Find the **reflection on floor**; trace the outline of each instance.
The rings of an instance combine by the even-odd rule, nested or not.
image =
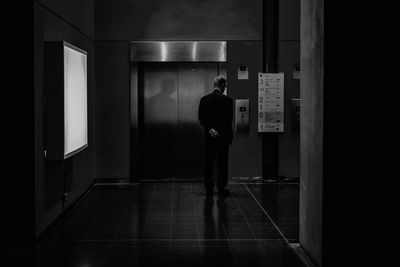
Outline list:
[[[96,186],[68,219],[37,250],[37,266],[79,266],[83,267],[102,266],[220,266],[288,266],[292,267],[303,266],[285,240],[298,240],[298,230],[294,232],[294,225],[299,222],[295,201],[291,202],[290,189],[277,188],[272,185],[252,185],[234,184],[230,185],[231,194],[228,198],[204,197],[202,183],[145,183],[121,188],[106,186]],[[283,227],[289,225],[288,230],[279,232],[276,228],[279,224]],[[278,202],[274,197],[277,192],[280,197]]]

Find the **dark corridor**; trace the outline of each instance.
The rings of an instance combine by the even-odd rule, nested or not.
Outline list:
[[[298,218],[294,212],[299,201],[292,197],[290,202],[286,197],[288,192],[295,196],[299,184],[248,184],[230,184],[232,194],[229,198],[204,197],[202,183],[156,183],[148,182],[144,184],[120,186],[94,186],[74,212],[59,225],[57,230],[42,242],[37,251],[37,266],[114,266],[264,266],[285,266],[289,267],[304,266],[286,242],[298,242]],[[263,192],[264,199],[259,198]],[[276,198],[279,194],[284,198]]]

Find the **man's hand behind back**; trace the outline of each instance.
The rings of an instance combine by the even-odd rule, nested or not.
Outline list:
[[[218,132],[214,129],[212,129],[214,128],[210,129],[209,134],[212,136],[210,137],[214,137],[213,138],[218,136]]]

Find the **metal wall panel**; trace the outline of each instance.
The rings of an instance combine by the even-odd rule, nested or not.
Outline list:
[[[131,44],[131,61],[134,62],[226,62],[226,41],[133,41]]]
[[[163,63],[159,64],[149,63],[143,63],[143,108],[141,138],[142,151],[141,173],[140,178],[145,179],[164,179],[168,178],[185,179],[203,179],[204,145],[203,129],[198,120],[198,107],[201,97],[213,90],[213,81],[218,72],[218,63]]]
[[[177,161],[179,165],[178,177],[202,178],[203,176],[204,153],[203,132],[202,126],[198,123],[198,107],[201,98],[209,88],[209,73],[213,73],[214,78],[216,74],[216,64],[209,64],[203,63],[191,64],[179,63],[178,68],[178,129],[180,140]]]
[[[143,108],[143,127],[141,136],[142,148],[141,154],[142,158],[141,171],[141,176],[150,179],[158,179],[171,178],[175,177],[175,149],[177,141],[176,135],[177,121],[177,81],[176,64],[169,63],[163,64],[144,64],[143,69],[144,69]]]

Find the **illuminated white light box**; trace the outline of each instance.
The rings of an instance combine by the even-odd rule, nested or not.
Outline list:
[[[88,146],[88,129],[87,96],[87,52],[64,41],[62,42],[46,42],[45,49],[45,58],[44,79],[46,96],[45,101],[46,125],[46,142],[45,147],[47,159],[62,160],[74,155],[84,149]]]

